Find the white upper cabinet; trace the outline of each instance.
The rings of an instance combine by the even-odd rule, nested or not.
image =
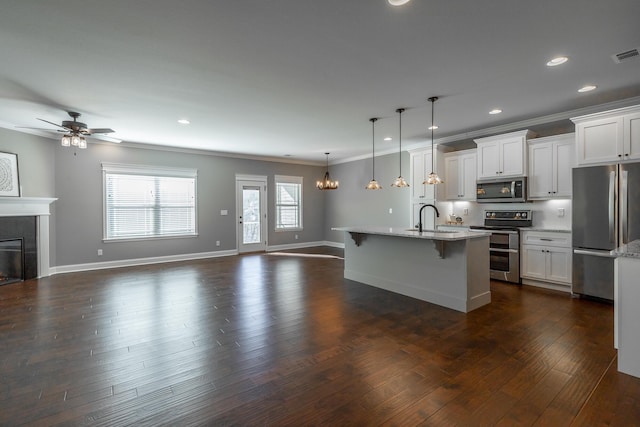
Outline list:
[[[432,167],[432,154],[430,146],[428,149],[410,150],[410,189],[412,202],[428,201],[431,202],[439,197],[439,192],[443,190],[436,189],[440,185],[425,185],[423,182],[431,171]],[[440,152],[435,148],[436,156],[434,160],[434,167],[438,173],[437,166],[442,163]]]
[[[477,179],[523,176],[527,176],[527,156],[526,143],[527,139],[532,137],[536,134],[528,130],[515,132],[483,138],[475,139],[477,146]]]
[[[529,180],[529,199],[540,199],[567,198],[572,196],[572,169],[575,164],[575,135],[572,133],[528,140]]]
[[[620,109],[573,118],[571,119],[576,125],[577,166],[607,163],[640,159],[640,106],[633,106]]]
[[[444,180],[445,190],[445,198],[448,200],[476,200],[476,149],[444,154],[445,174]]]

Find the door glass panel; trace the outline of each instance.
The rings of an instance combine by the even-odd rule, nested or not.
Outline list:
[[[243,187],[242,192],[243,207],[242,211],[243,225],[243,244],[261,243],[261,225],[260,198],[260,191],[258,187]]]

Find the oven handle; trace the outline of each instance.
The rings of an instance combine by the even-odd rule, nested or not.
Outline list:
[[[506,249],[490,248],[490,252],[494,252],[509,253],[517,253],[520,252],[516,249]]]

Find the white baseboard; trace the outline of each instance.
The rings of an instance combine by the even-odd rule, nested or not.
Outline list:
[[[94,270],[118,268],[172,262],[222,257],[238,255],[238,250],[217,251],[189,254],[185,254],[155,257],[133,259],[112,261],[80,264],[51,267],[49,270],[50,275]],[[327,246],[338,248],[345,248],[343,243],[324,241],[316,241],[293,244],[289,244],[268,246],[266,251],[271,252],[294,249],[298,249],[310,247]]]
[[[537,287],[564,292],[571,293],[571,285],[565,284],[559,284],[548,282],[544,282],[536,280],[523,278],[522,277],[521,281],[523,285],[533,286]]]
[[[224,251],[216,251],[199,253],[175,255],[124,260],[79,264],[50,267],[50,275],[65,273],[105,269],[145,265],[172,262],[193,260],[238,255],[238,250],[228,250]]]

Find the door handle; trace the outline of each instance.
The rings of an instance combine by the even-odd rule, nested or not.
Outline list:
[[[609,218],[609,234],[610,242],[615,242],[615,180],[616,172],[612,171],[611,170],[609,178],[609,208],[608,212]]]

